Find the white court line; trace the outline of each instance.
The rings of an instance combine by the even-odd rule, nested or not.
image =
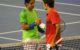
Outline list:
[[[67,25],[78,24],[80,23],[80,21],[76,21],[78,22],[71,22],[65,24]]]
[[[65,5],[76,6],[80,6],[80,5],[76,4],[65,3],[59,2],[54,2],[57,4]],[[42,0],[41,0],[37,0],[35,1],[42,2]]]
[[[0,38],[9,40],[20,41],[22,40],[12,38],[4,37],[0,37]]]
[[[0,4],[2,6],[10,7],[19,8],[23,8],[25,7],[19,6],[12,5],[6,4]]]
[[[71,15],[76,16],[80,16],[80,14],[71,13],[63,12],[58,12],[61,14]],[[68,17],[68,16],[67,15],[67,17]]]
[[[17,31],[12,31],[0,33],[0,35],[12,33],[19,32],[22,30],[15,30]]]
[[[2,6],[12,7],[17,8],[23,8],[25,7],[19,6],[12,5],[4,4],[0,4]],[[61,14],[65,14],[69,15],[80,16],[80,14],[71,13],[65,12],[58,12]],[[35,10],[42,11],[46,11],[42,9],[37,9]]]
[[[80,5],[74,4],[64,3],[58,2],[54,2],[57,4],[67,5],[74,6],[80,6]]]

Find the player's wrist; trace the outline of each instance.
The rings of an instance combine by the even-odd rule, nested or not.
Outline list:
[[[29,23],[29,28],[32,29],[36,26],[35,22],[34,22],[30,24]]]

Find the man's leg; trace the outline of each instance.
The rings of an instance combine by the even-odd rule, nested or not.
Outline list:
[[[59,50],[59,46],[57,45],[55,45],[55,49],[58,50]]]

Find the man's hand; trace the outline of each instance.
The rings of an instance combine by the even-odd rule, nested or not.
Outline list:
[[[39,18],[38,17],[35,21],[36,26],[37,25],[40,25],[41,23],[41,19]]]

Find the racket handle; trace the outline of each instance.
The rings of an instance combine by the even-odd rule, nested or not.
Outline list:
[[[63,38],[61,38],[55,43],[57,44],[62,41]]]

